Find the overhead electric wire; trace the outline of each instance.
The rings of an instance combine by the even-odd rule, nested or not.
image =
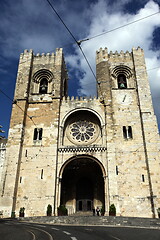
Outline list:
[[[60,20],[68,31],[76,43],[78,44],[76,39],[70,30],[64,22],[63,20],[58,13],[49,0],[46,0],[52,9]]]
[[[33,120],[32,117],[27,114],[17,103],[17,102],[12,100],[5,92],[0,89],[0,92],[9,99],[12,103],[16,104],[17,107],[23,112],[24,112],[24,113],[33,123],[36,127],[37,127],[37,126]]]
[[[46,0],[52,9],[60,20],[67,30],[74,40],[76,44],[77,44],[85,59],[91,71],[95,78],[96,78],[96,77],[92,68],[91,67],[91,66],[86,56],[81,47],[81,45],[80,47],[82,41],[86,41],[84,40],[77,41],[75,37],[65,23],[56,10],[53,6],[51,2],[48,0]]]
[[[97,79],[95,74],[86,56],[81,47],[80,45],[79,47],[80,49],[89,67],[93,75],[97,82]]]
[[[156,67],[150,69],[146,69],[147,72],[150,71],[154,70],[159,68],[160,70],[160,66]],[[87,84],[83,84],[83,86],[86,86],[91,84],[89,83],[85,83]],[[144,71],[144,70],[143,69],[143,71]]]
[[[95,79],[98,84],[98,82],[96,76],[86,56],[83,50],[80,45],[81,45],[82,42],[87,40],[81,40],[77,41],[75,37],[67,26],[64,22],[63,20],[56,10],[53,6],[51,2],[48,0],[46,0],[54,12],[65,27],[71,36],[74,40],[75,42],[78,46],[84,58],[87,63],[87,64]],[[99,88],[102,96],[103,98],[102,89],[101,91],[101,87],[99,84]]]
[[[46,0],[50,6],[62,23],[70,34],[74,40],[76,44],[77,44],[85,59],[93,75],[97,82],[96,76],[83,50],[80,45],[81,45],[82,42],[90,40],[103,35],[117,30],[119,29],[135,23],[141,21],[145,19],[153,16],[160,13],[160,10],[157,12],[144,17],[131,22],[115,28],[99,34],[92,37],[80,40],[77,41],[73,34],[72,33],[63,20],[58,13],[49,0]],[[26,115],[34,124],[36,126],[35,122],[33,121],[32,117],[31,117],[15,102],[5,93],[0,89],[0,92],[5,95],[8,99],[16,104],[18,108],[22,110]],[[147,70],[148,71],[159,68],[160,67],[157,67]],[[69,45],[71,44],[66,44]],[[73,42],[72,44],[74,44]]]
[[[144,17],[131,22],[127,23],[123,25],[107,31],[99,34],[92,37],[86,38],[88,39],[84,39],[81,41],[87,41],[103,35],[106,34],[108,34],[109,33],[117,30],[132,24],[136,23],[145,19],[153,16],[160,13],[160,10],[157,12]]]
[[[159,14],[160,12],[159,10],[158,12],[156,12],[152,14],[146,16],[142,18],[140,18],[136,20],[125,24],[121,26],[117,27],[113,29],[111,29],[107,31],[97,34],[97,35],[82,39],[83,40],[79,40],[77,41],[76,39],[76,43],[78,44],[82,44],[80,43],[91,40],[98,37],[109,33],[117,30],[130,25],[138,22],[153,16]],[[65,45],[61,46],[63,47],[75,44],[75,42],[71,43],[69,43]],[[57,11],[56,14],[58,14]],[[63,24],[67,25],[65,23]],[[50,3],[48,0],[47,1]],[[67,28],[68,30],[68,28],[66,25]],[[73,35],[72,32],[71,34]],[[55,9],[54,10],[55,12]]]
[[[88,66],[90,69],[97,83],[98,83],[97,80],[96,76],[86,56],[81,46],[81,44],[82,42],[90,40],[103,35],[117,30],[127,26],[138,22],[153,16],[159,14],[160,12],[160,11],[154,13],[144,17],[128,23],[123,25],[107,31],[99,34],[92,37],[80,40],[77,41],[75,37],[68,27],[67,26],[61,17],[53,6],[51,2],[48,0],[47,1],[48,3],[54,12],[65,27],[74,40],[75,42],[78,46],[84,58],[88,65]],[[99,85],[100,92],[102,93],[101,86]],[[148,71],[149,71],[153,69],[149,69]],[[72,44],[74,44],[73,42]],[[68,43],[67,45],[69,45]],[[154,69],[156,69],[155,67]],[[103,94],[102,95],[103,97]]]
[[[28,118],[32,121],[36,128],[38,128],[38,127],[31,116],[28,115],[17,103],[17,102],[12,100],[4,91],[0,89],[0,92],[6,97],[13,103],[16,104],[16,105]],[[38,153],[32,158],[34,158],[38,156],[41,151],[42,153],[42,149],[43,145],[40,145],[39,148]]]
[[[146,72],[157,69],[159,68],[160,70],[160,66],[156,67],[146,70],[148,71]]]

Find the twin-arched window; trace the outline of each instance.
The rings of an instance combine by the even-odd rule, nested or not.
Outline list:
[[[33,78],[33,82],[32,93],[35,94],[52,94],[54,97],[56,89],[56,88],[54,76],[52,72],[50,70],[46,69],[41,69],[34,73]],[[65,78],[61,84],[63,84],[62,87],[60,94],[63,96],[67,96],[68,88],[67,77]]]
[[[117,88],[118,86],[118,89],[127,89],[128,87],[131,88],[134,84],[133,85],[133,80],[132,78],[133,74],[131,68],[125,65],[121,65],[123,64],[119,65],[118,65],[112,69],[111,73],[113,77],[115,80],[114,79],[114,84],[113,86]],[[118,82],[115,82],[116,81]]]
[[[53,74],[50,70],[46,69],[41,69],[37,71],[33,76],[33,93],[40,94],[47,94],[52,92],[54,88],[54,78]]]

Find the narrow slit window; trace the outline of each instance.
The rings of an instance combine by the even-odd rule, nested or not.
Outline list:
[[[34,132],[33,140],[42,140],[42,136],[43,130],[42,128],[36,128],[35,127]]]
[[[145,178],[143,173],[142,176],[142,182],[145,182]]]
[[[37,140],[37,127],[36,129],[35,127],[34,132],[33,140]]]
[[[127,130],[126,126],[123,126],[123,136],[126,140],[127,138]]]
[[[26,158],[27,156],[27,151],[26,149],[25,156]]]
[[[130,126],[128,126],[128,138],[133,138],[132,133],[132,127]]]
[[[22,181],[22,177],[20,177],[20,184]]]
[[[39,130],[39,137],[38,135],[39,140],[42,140],[42,135],[43,129],[41,127]]]
[[[119,172],[118,171],[118,166],[116,166],[116,174],[117,176]]]
[[[43,179],[43,168],[41,171],[41,179]]]

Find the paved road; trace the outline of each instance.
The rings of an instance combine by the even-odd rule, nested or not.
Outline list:
[[[49,225],[26,223],[22,223],[17,221],[13,221],[7,220],[9,221],[0,221],[0,240],[154,240],[160,240],[160,230],[156,229],[133,228],[121,227],[114,227],[92,226],[75,226],[53,225]]]

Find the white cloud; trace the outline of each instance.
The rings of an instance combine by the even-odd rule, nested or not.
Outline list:
[[[141,21],[109,33],[97,38],[82,43],[82,48],[86,55],[94,71],[95,71],[95,55],[96,51],[101,47],[103,48],[106,47],[110,50],[115,51],[127,51],[125,50],[131,51],[132,47],[136,47],[139,46],[144,49],[147,62],[147,68],[150,69],[156,66],[160,66],[160,61],[158,58],[159,52],[151,50],[152,36],[154,31],[156,27],[160,27],[160,14],[147,18]],[[157,5],[154,1],[150,1],[141,9],[135,14],[130,14],[122,12],[110,12],[110,8],[104,0],[99,0],[96,4],[92,4],[91,8],[87,10],[89,16],[90,11],[91,17],[91,23],[89,27],[88,35],[84,38],[89,38],[98,34],[118,27],[134,21],[141,18],[145,17],[159,11],[158,3]],[[73,58],[79,58],[79,69],[85,71],[85,75],[80,80],[80,85],[81,87],[78,91],[80,95],[95,95],[96,91],[95,85],[91,84],[93,82],[94,78],[85,61],[78,48],[75,54],[71,55],[67,59],[70,64],[73,68],[75,67],[74,62],[69,60]],[[160,93],[160,85],[158,69],[149,72],[150,81],[153,94],[153,99],[155,94]]]
[[[2,61],[3,64],[0,67],[0,82],[3,79],[8,86],[5,90],[7,92],[10,87],[8,79],[11,81],[16,78],[15,73],[9,66],[17,66],[17,60],[20,54],[26,48],[35,50],[33,52],[42,52],[55,51],[55,48],[64,47],[64,54],[66,59],[69,64],[69,71],[70,75],[75,77],[74,81],[70,81],[70,87],[74,93],[73,87],[78,86],[77,82],[79,79],[79,84],[78,95],[96,95],[96,87],[95,80],[83,56],[76,45],[68,45],[74,42],[70,35],[54,13],[46,1],[38,0],[15,0],[17,1],[7,0],[1,4],[0,39],[0,46]],[[67,0],[52,1],[52,2],[57,11],[76,38],[77,40],[91,37],[103,32],[110,30],[159,11],[159,7],[154,1],[144,0],[83,0],[79,1]],[[160,26],[160,14],[155,15],[139,22],[104,35],[82,43],[82,47],[94,71],[96,66],[95,64],[96,50],[107,47],[109,51],[131,51],[132,47],[139,46],[144,49],[148,69],[160,66],[159,51],[151,49],[151,45],[153,40],[153,33],[155,28]],[[148,72],[151,86],[155,109],[160,118],[160,113],[158,101],[160,90],[160,70],[156,69]],[[140,5],[145,6],[137,11],[133,8]],[[10,74],[14,74],[14,76],[4,79],[4,76]],[[126,9],[127,5],[131,9]],[[9,74],[5,74],[6,70]],[[131,13],[136,11],[136,14]],[[157,2],[160,0],[154,0]]]

